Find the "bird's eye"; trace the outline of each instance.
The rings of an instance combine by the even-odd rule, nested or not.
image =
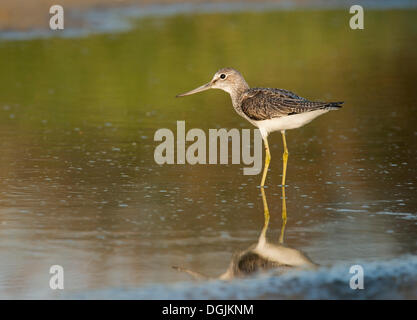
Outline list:
[[[220,77],[221,79],[225,79],[226,77],[226,75],[225,74],[221,74]]]

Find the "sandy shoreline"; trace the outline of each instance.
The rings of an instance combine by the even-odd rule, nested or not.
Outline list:
[[[39,29],[49,29],[49,20],[51,16],[49,13],[49,8],[56,3],[62,5],[65,11],[65,26],[74,27],[85,26],[87,22],[82,20],[79,14],[72,14],[95,9],[114,8],[120,8],[132,6],[139,8],[149,8],[156,5],[164,6],[171,6],[177,4],[188,4],[197,5],[207,4],[211,5],[216,4],[245,4],[260,5],[264,4],[275,5],[281,5],[284,7],[307,7],[311,6],[326,7],[343,7],[348,8],[353,4],[357,3],[353,0],[247,0],[58,0],[2,0],[0,4],[0,31],[25,31]],[[391,7],[401,8],[402,7],[415,7],[417,3],[412,0],[385,0],[378,3],[364,0],[362,5],[369,7],[378,7],[382,8]]]
[[[190,1],[178,0],[59,0],[61,1],[53,0],[2,0],[0,6],[0,30],[27,30],[37,28],[45,29],[49,27],[49,17],[50,19],[49,8],[55,4],[59,4],[63,6],[66,11],[65,20],[67,25],[71,25],[78,22],[67,13],[73,11],[81,11],[96,8],[105,8],[129,6],[134,5],[139,6],[164,5],[191,2],[194,3],[220,3],[226,1],[218,0],[194,0]],[[266,2],[261,0],[244,1],[240,0],[228,0],[229,3],[235,2]],[[273,2],[278,3],[283,0],[270,0],[267,2]],[[298,0],[294,2],[304,3],[309,1]]]

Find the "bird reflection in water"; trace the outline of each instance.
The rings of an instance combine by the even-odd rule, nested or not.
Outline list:
[[[229,280],[235,278],[242,278],[269,271],[276,275],[280,275],[290,270],[299,269],[314,269],[318,266],[300,250],[284,245],[284,235],[286,224],[286,208],[285,187],[282,187],[282,226],[278,244],[268,242],[266,235],[269,224],[270,216],[264,188],[260,188],[262,196],[264,211],[264,225],[257,243],[245,250],[237,253],[233,256],[232,260],[226,272],[218,277],[212,278],[191,270],[180,267],[172,267],[175,269],[187,273],[195,279],[200,280],[216,279]]]

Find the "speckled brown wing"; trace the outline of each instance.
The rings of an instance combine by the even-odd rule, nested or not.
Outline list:
[[[244,114],[251,119],[259,121],[296,114],[322,109],[338,109],[343,102],[315,102],[309,101],[304,98],[300,97],[294,93],[283,89],[261,88],[253,88],[248,90],[243,94],[241,102],[241,108]]]

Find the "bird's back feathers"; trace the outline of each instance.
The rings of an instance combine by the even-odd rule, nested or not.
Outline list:
[[[240,103],[242,112],[249,118],[257,121],[264,120],[308,112],[318,110],[332,110],[341,108],[342,102],[316,102],[305,99],[288,90],[271,88],[252,88],[245,91],[242,95]]]

